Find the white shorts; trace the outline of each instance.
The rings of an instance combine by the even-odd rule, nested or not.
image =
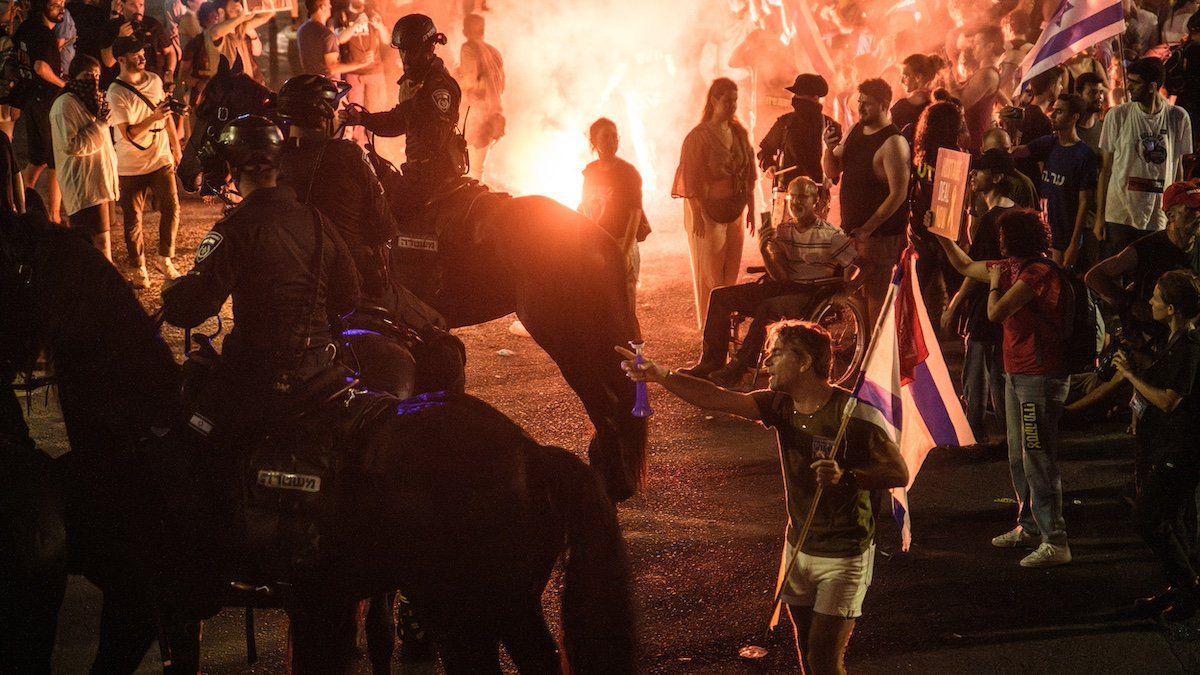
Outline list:
[[[873,542],[866,551],[856,556],[841,558],[818,557],[800,553],[789,571],[780,597],[785,604],[803,607],[811,606],[816,613],[850,619],[860,617],[867,590],[872,580],[875,546]],[[793,548],[790,542],[785,543],[783,566],[791,559]]]

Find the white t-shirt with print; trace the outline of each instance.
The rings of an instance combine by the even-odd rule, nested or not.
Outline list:
[[[1184,109],[1170,104],[1159,96],[1157,112],[1147,115],[1136,102],[1122,104],[1110,109],[1104,118],[1099,144],[1103,151],[1112,153],[1112,171],[1108,186],[1104,217],[1107,222],[1126,224],[1140,230],[1155,231],[1165,228],[1166,218],[1162,208],[1162,191],[1174,181],[1184,156],[1193,152],[1189,114]]]
[[[118,173],[122,176],[135,176],[148,174],[174,163],[166,125],[170,123],[169,117],[153,123],[149,129],[133,139],[140,148],[135,146],[121,131],[117,129],[115,143]],[[115,128],[122,124],[137,124],[151,115],[154,111],[142,98],[115,81],[107,90],[107,100],[111,110],[109,124]],[[158,103],[164,99],[162,82],[158,75],[145,70],[143,81],[135,87],[151,102]]]

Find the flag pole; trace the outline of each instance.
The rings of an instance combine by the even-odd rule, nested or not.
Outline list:
[[[1129,101],[1128,94],[1127,73],[1125,63],[1125,50],[1123,38],[1123,33],[1117,36],[1118,48],[1118,53],[1117,58],[1122,80],[1122,92],[1121,103],[1125,103]]]
[[[823,493],[823,486],[818,483],[804,522],[797,537],[797,542],[780,573],[774,595],[772,615],[768,627],[768,634],[777,625],[781,609],[781,596],[791,569],[795,563],[809,533],[813,519]],[[860,383],[878,342],[876,338],[884,319],[894,303],[898,285],[892,284],[877,317],[868,348],[855,379],[855,390]],[[844,442],[849,420],[859,401],[853,392],[844,407],[838,431],[833,442],[829,459],[835,459]],[[905,273],[909,272],[907,264],[911,244],[902,254],[899,264],[905,266]]]

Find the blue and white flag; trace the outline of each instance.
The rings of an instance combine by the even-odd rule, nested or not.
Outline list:
[[[1024,74],[1018,88],[1018,92],[1035,76],[1065,62],[1082,51],[1104,40],[1110,39],[1124,33],[1125,27],[1122,0],[1062,0],[1062,4],[1047,24],[1040,38],[1026,56],[1020,67]]]
[[[895,267],[892,281],[855,394],[859,402],[852,415],[879,426],[896,443],[908,469],[909,481],[907,487],[892,489],[894,514],[901,528],[903,550],[908,550],[911,543],[911,522],[907,495],[928,453],[936,446],[966,446],[975,442],[948,371],[916,280],[916,256],[910,247]]]

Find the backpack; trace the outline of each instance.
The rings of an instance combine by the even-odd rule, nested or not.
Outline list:
[[[1027,261],[1018,269],[1017,276],[1030,264],[1044,264],[1054,269],[1059,276],[1061,291],[1060,307],[1065,307],[1063,324],[1065,332],[1063,341],[1065,374],[1069,375],[1093,371],[1102,348],[1104,336],[1104,325],[1095,296],[1080,278],[1069,273],[1049,258],[1036,258]]]

